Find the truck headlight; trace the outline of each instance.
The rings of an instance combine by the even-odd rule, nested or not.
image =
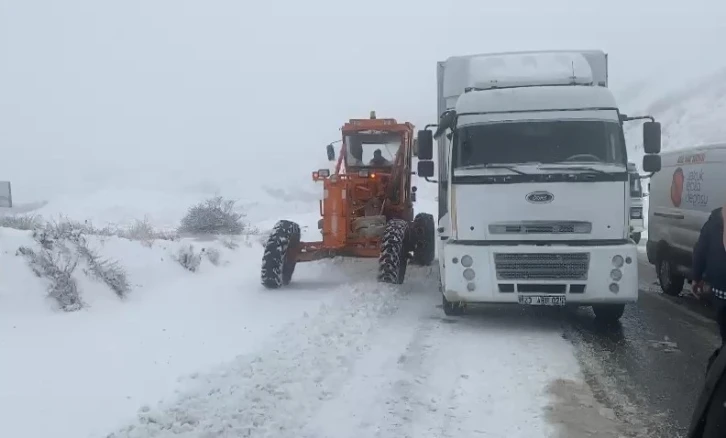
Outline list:
[[[615,255],[612,259],[612,263],[615,268],[619,268],[623,266],[624,261],[622,256],[618,255]]]
[[[612,280],[616,281],[616,282],[622,279],[622,271],[619,269],[612,269],[610,273]]]
[[[467,268],[471,267],[473,265],[473,261],[472,257],[468,255],[464,255],[461,259],[461,265]]]
[[[473,269],[469,268],[468,268],[463,271],[463,275],[466,280],[471,281],[475,278],[475,273]]]
[[[642,207],[631,207],[630,211],[630,215],[631,219],[641,219],[643,218],[642,213]]]

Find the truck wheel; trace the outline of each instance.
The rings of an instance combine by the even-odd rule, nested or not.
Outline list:
[[[660,251],[656,264],[657,275],[662,291],[666,294],[672,296],[678,296],[683,289],[685,278],[684,276],[676,272],[675,266],[669,258],[667,251],[665,249]]]
[[[461,316],[464,312],[464,307],[461,303],[457,302],[452,302],[448,301],[442,293],[442,303],[444,312],[446,316]]]
[[[301,231],[299,225],[293,222],[286,220],[280,220],[275,225],[265,245],[262,261],[261,281],[264,286],[271,289],[279,288],[290,283],[296,264],[296,248],[300,242],[301,236]]]
[[[593,311],[597,320],[607,323],[613,323],[619,321],[623,314],[625,309],[625,304],[600,304],[596,305],[593,305]]]
[[[413,259],[416,264],[424,266],[429,266],[435,257],[435,225],[433,215],[426,213],[418,213],[414,219],[413,224]]]
[[[641,238],[641,234],[640,232],[636,232],[631,234],[631,237],[636,244],[637,244],[640,242]]]
[[[387,222],[383,235],[379,259],[379,265],[378,280],[382,282],[394,284],[402,284],[404,280],[405,276],[408,259],[408,253],[405,245],[406,233],[408,226],[408,222],[397,219],[393,219]]]

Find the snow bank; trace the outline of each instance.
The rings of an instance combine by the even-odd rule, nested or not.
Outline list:
[[[0,228],[0,264],[3,274],[0,284],[0,350],[3,358],[0,362],[0,410],[3,414],[3,435],[17,437],[51,436],[77,438],[92,434],[100,437],[117,421],[145,404],[154,403],[172,393],[180,376],[211,367],[258,346],[267,334],[275,332],[288,320],[314,313],[327,298],[330,290],[281,292],[273,295],[262,292],[259,283],[260,246],[254,237],[238,237],[236,250],[221,240],[202,241],[193,238],[176,241],[155,241],[151,246],[118,237],[88,236],[89,246],[105,257],[119,260],[128,277],[131,289],[123,301],[103,282],[83,272],[87,266],[81,261],[73,274],[84,306],[76,312],[60,312],[55,302],[47,297],[48,279],[35,276],[24,257],[15,254],[21,245],[41,252],[41,245],[32,238],[32,232]],[[185,269],[175,258],[192,244],[197,252],[213,250],[220,255],[216,265],[203,256],[195,273]],[[299,276],[306,279],[306,268],[300,268]]]

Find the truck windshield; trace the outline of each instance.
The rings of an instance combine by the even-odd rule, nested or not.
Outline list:
[[[346,165],[349,167],[386,167],[391,166],[394,161],[402,140],[401,135],[393,133],[357,133],[344,136],[347,151],[346,158]]]
[[[463,127],[457,130],[452,163],[454,169],[472,166],[480,166],[489,164],[548,163],[597,163],[626,165],[626,151],[620,124],[616,122],[583,120],[559,121],[539,121],[512,122],[476,125]]]

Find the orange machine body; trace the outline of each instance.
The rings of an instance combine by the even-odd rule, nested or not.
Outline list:
[[[355,227],[364,220],[389,220],[395,218],[412,221],[414,194],[411,185],[414,127],[410,122],[399,123],[394,119],[376,119],[373,112],[370,119],[351,119],[342,128],[342,144],[334,173],[330,175],[327,170],[313,171],[313,180],[323,182],[323,198],[320,202],[320,213],[322,217],[319,225],[322,235],[322,241],[301,243],[296,255],[297,261],[308,261],[337,256],[379,257],[381,235],[362,235]],[[369,139],[385,138],[389,144],[398,144],[390,166],[379,166],[352,162],[353,148],[362,151],[362,144]]]

